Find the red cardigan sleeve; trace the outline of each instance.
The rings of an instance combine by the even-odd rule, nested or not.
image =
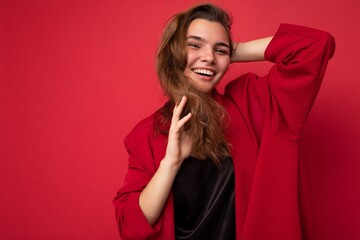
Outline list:
[[[328,60],[334,55],[335,43],[334,39],[330,34],[323,31],[305,27],[287,24],[282,24],[267,48],[265,54],[266,59],[276,63],[270,70],[268,76],[250,81],[264,112],[264,130],[262,136],[261,143],[252,182],[248,208],[242,239],[246,240],[271,239],[285,240],[316,239],[311,212],[311,208],[306,203],[307,194],[301,186],[299,180],[304,175],[299,167],[302,163],[299,159],[298,144],[298,139],[317,94],[327,66]]]
[[[265,109],[265,115],[264,128],[268,130],[274,134],[289,140],[297,140],[318,92],[327,66],[328,60],[333,56],[335,48],[335,42],[333,37],[327,32],[306,27],[288,24],[281,24],[275,35],[265,51],[265,59],[276,63],[270,70],[268,75],[255,81],[254,86],[263,109]]]
[[[305,27],[287,24],[281,24],[265,52],[265,59],[275,63],[266,76],[260,78],[256,75],[251,73],[241,76],[226,86],[224,97],[220,99],[228,111],[231,118],[228,137],[231,141],[234,162],[236,182],[237,207],[243,211],[237,211],[237,238],[244,240],[272,239],[285,240],[315,239],[315,233],[311,221],[312,217],[308,206],[303,200],[307,194],[299,186],[299,178],[302,179],[302,173],[299,169],[298,140],[299,136],[319,89],[328,61],[334,55],[335,43],[334,39],[330,34],[323,31]],[[242,130],[240,134],[235,133],[237,129]]]
[[[113,201],[115,208],[116,218],[122,240],[133,239],[147,239],[156,234],[160,230],[162,221],[161,216],[155,225],[156,226],[151,226],[147,221],[139,205],[139,198],[140,194],[152,177],[156,170],[154,158],[151,147],[151,136],[149,132],[152,127],[149,118],[139,123],[129,135],[125,139],[124,144],[129,155],[128,166],[128,171],[125,177],[124,185],[117,193]]]

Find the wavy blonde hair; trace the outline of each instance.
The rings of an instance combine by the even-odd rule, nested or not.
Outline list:
[[[231,19],[227,12],[220,8],[212,4],[203,4],[191,8],[184,12],[177,14],[171,18],[163,32],[157,54],[156,64],[158,76],[162,89],[169,100],[155,115],[155,129],[166,135],[169,128],[174,106],[179,103],[183,95],[186,95],[188,100],[184,111],[183,116],[190,112],[192,113],[192,117],[189,122],[185,124],[185,131],[193,138],[193,148],[192,155],[200,159],[212,159],[219,167],[222,159],[230,155],[230,147],[224,136],[224,129],[227,124],[227,114],[225,109],[210,96],[199,91],[190,83],[184,73],[187,63],[186,40],[186,36],[188,28],[191,22],[196,19],[204,19],[213,22],[218,22],[223,26],[227,33],[229,41],[231,55],[233,48],[231,34]]]

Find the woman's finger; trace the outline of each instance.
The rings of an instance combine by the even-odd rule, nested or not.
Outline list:
[[[177,125],[180,129],[181,128],[185,125],[185,123],[189,121],[192,116],[191,112],[189,113],[181,119],[178,121]]]
[[[175,105],[173,113],[172,122],[173,123],[177,123],[175,122],[179,121],[181,114],[187,101],[187,100],[186,96],[183,96],[178,106]]]

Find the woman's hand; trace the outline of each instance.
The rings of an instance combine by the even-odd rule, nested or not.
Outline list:
[[[139,204],[141,209],[150,225],[154,225],[158,219],[162,211],[172,186],[174,180],[183,160],[189,156],[190,156],[192,148],[192,142],[191,137],[184,132],[184,126],[186,122],[188,122],[191,117],[191,112],[182,118],[181,119],[181,114],[188,99],[184,96],[178,106],[174,108],[168,139],[166,155],[162,160],[158,169],[147,185],[141,193],[139,199]]]
[[[189,113],[181,119],[181,114],[183,111],[186,104],[187,100],[186,96],[183,96],[178,106],[175,106],[173,112],[170,129],[169,130],[168,141],[165,158],[162,160],[179,167],[185,158],[189,157],[191,153],[192,149],[192,140],[190,136],[185,133],[184,128],[185,123],[189,121],[192,115]]]

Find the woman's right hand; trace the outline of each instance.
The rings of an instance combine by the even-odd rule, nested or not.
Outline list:
[[[179,104],[180,105],[175,106],[173,112],[170,129],[169,130],[168,141],[165,158],[163,160],[175,166],[180,166],[184,159],[190,156],[192,149],[192,140],[190,136],[186,134],[184,130],[184,126],[190,119],[193,114],[189,113],[185,116],[181,118],[181,114],[183,111],[186,104],[187,100],[186,96],[183,96]]]
[[[162,160],[158,169],[147,185],[141,193],[139,199],[139,205],[149,224],[154,225],[157,221],[162,211],[177,173],[184,159],[190,156],[192,149],[192,141],[190,136],[185,134],[184,127],[185,123],[188,122],[192,115],[190,113],[181,118],[181,114],[188,99],[184,96],[181,100],[178,106],[175,106],[169,131],[168,142],[165,156]]]

